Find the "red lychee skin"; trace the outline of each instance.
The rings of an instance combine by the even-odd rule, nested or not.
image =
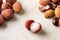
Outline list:
[[[27,20],[25,23],[26,28],[30,31],[30,25],[35,21],[33,20]]]
[[[14,16],[14,11],[13,13],[12,9],[5,9],[7,10],[3,10],[1,13],[1,14],[5,20],[11,20]]]
[[[4,20],[2,16],[0,14],[0,27],[4,22]]]
[[[10,3],[6,2],[7,3],[3,3],[1,7],[3,9],[1,10],[10,9],[12,8],[12,5]]]

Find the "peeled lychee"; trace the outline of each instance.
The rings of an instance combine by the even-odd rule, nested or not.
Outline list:
[[[25,23],[26,28],[30,31],[35,33],[41,31],[41,24],[37,22],[36,22],[33,20],[27,20]]]
[[[40,11],[44,12],[48,10],[49,8],[50,10],[50,6],[49,5],[43,6],[41,5],[39,8]]]

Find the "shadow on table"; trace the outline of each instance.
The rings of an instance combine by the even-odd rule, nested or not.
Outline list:
[[[25,13],[25,10],[23,10],[19,13],[16,13],[22,15]]]
[[[41,30],[38,34],[38,35],[42,35],[43,36],[47,35],[47,32],[43,30]]]
[[[16,21],[17,19],[15,15],[14,16],[10,21]]]
[[[2,24],[4,25],[0,25],[0,30],[2,27],[2,29],[7,27],[6,23]]]

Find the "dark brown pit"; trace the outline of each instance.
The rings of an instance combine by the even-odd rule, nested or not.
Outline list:
[[[59,18],[55,17],[55,19],[54,17],[52,21],[53,25],[58,26]]]

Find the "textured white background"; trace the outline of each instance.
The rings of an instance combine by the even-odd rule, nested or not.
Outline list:
[[[53,26],[52,21],[52,19],[45,19],[44,17],[44,13],[40,12],[38,8],[39,6],[39,2],[38,1],[40,0],[17,0],[22,4],[24,11],[22,14],[15,14],[14,20],[13,18],[11,21],[7,21],[3,26],[4,28],[1,27],[0,30],[0,40],[60,40],[60,28],[58,27]],[[32,19],[42,24],[42,31],[39,33],[32,33],[30,32],[26,29],[24,24],[27,19]]]

